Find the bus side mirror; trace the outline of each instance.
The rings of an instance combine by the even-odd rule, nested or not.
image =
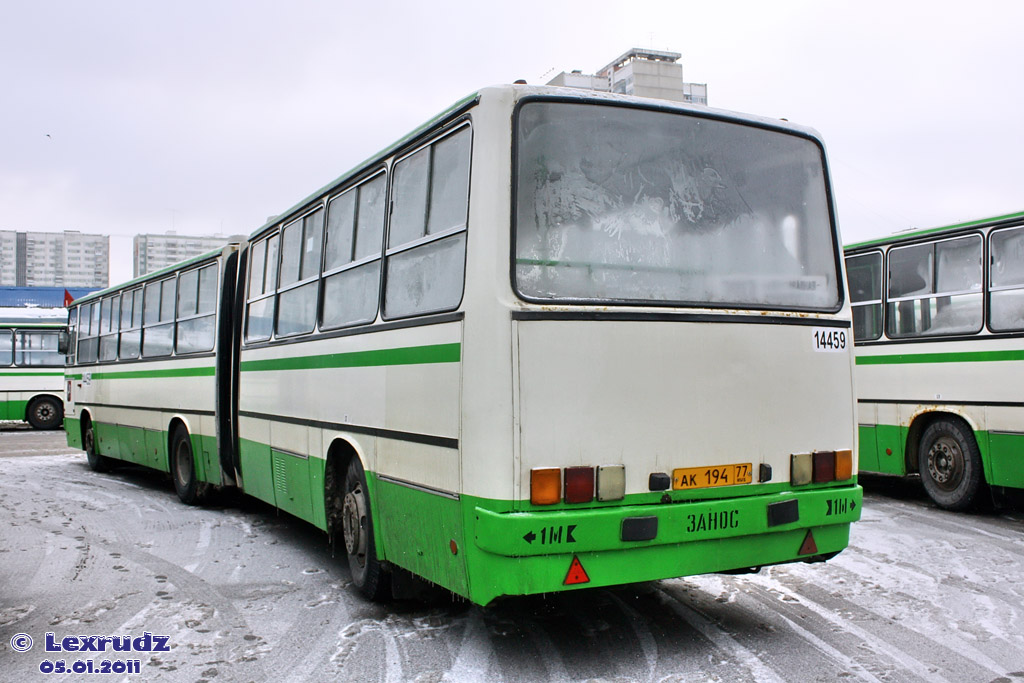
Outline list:
[[[68,332],[63,330],[58,333],[58,352],[63,355],[67,355],[69,349],[70,341],[70,337]]]

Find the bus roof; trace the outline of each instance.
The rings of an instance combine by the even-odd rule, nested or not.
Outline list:
[[[959,223],[951,225],[922,229],[912,230],[881,238],[877,238],[844,246],[844,250],[850,250],[868,247],[875,247],[942,233],[981,227],[1007,222],[1024,219],[1024,211],[1009,214]]]
[[[474,93],[459,101],[389,146],[364,160],[283,212],[270,218],[261,226],[251,234],[250,238],[255,237],[272,226],[276,225],[282,220],[301,210],[315,200],[337,186],[342,184],[351,177],[387,157],[404,145],[444,119],[472,106],[479,100],[479,93]]]
[[[135,278],[125,282],[93,293],[73,301],[71,305],[77,305],[81,303],[101,298],[105,295],[152,279],[156,279],[168,273],[219,255],[228,246],[236,245],[238,243],[229,243],[229,244],[171,265],[161,269]]]
[[[696,113],[713,118],[741,123],[751,123],[813,138],[822,145],[821,138],[813,128],[792,123],[784,119],[775,119],[692,104],[576,88],[553,86],[516,85],[491,86],[484,88],[465,97],[397,141],[364,160],[278,215],[272,217],[249,235],[252,239],[304,209],[316,200],[394,153],[445,119],[453,117],[477,104],[487,91],[510,90],[517,94],[517,99],[533,96],[544,96],[585,101],[640,105],[646,105],[667,110]]]

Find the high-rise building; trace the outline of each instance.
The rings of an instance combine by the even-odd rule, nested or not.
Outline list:
[[[707,83],[684,83],[682,65],[679,61],[681,53],[633,48],[591,75],[578,70],[558,74],[547,84],[617,93],[707,105]]]
[[[0,286],[50,286],[104,288],[109,285],[109,235],[84,234],[78,231],[66,231],[62,233],[28,232],[0,230]]]
[[[197,255],[213,250],[234,241],[245,241],[245,236],[190,236],[178,235],[172,231],[164,234],[139,234],[133,238],[133,277],[138,277],[156,271]]]

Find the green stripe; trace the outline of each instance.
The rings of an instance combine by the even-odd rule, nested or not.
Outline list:
[[[106,379],[128,379],[151,378],[188,377],[214,376],[215,368],[211,366],[204,367],[176,368],[155,370],[116,372],[94,372],[91,376],[93,380]],[[72,376],[78,380],[82,376]]]
[[[61,376],[64,374],[63,370],[58,371],[42,372],[43,371],[29,372],[4,372],[0,373],[0,376],[5,377],[16,377],[39,376],[44,376],[48,377]]]
[[[923,363],[983,362],[1010,361],[1017,361],[1024,360],[1024,350],[1009,350],[1005,351],[988,351],[941,353],[909,354],[879,355],[873,356],[859,355],[856,359],[856,365],[916,364]]]
[[[298,370],[423,364],[459,362],[461,345],[457,343],[431,345],[309,356],[246,361],[239,364],[242,372],[251,372],[281,370]]]

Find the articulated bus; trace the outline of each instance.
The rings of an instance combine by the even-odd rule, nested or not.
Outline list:
[[[845,247],[856,349],[860,469],[864,471],[903,475],[918,472],[927,493],[936,504],[951,511],[972,508],[986,489],[1024,488],[1024,400],[1019,392],[1024,380],[1024,213],[920,231]]]
[[[200,503],[210,487],[235,487],[322,529],[346,553],[355,586],[375,600],[419,577],[482,605],[497,598],[828,559],[845,548],[862,499],[856,469],[851,320],[823,144],[813,131],[787,123],[673,103],[547,87],[504,86],[483,89],[257,229],[246,242],[74,303],[71,318],[78,349],[69,366],[68,438],[100,469],[121,458],[169,471],[182,501]]]
[[[62,322],[24,321],[0,322],[0,420],[26,421],[36,429],[59,429],[63,422],[64,358],[58,351],[58,335],[67,327]]]

